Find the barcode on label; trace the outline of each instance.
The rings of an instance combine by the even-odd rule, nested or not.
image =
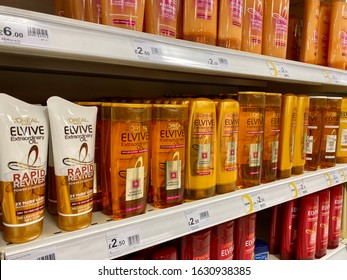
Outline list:
[[[152,54],[160,55],[161,54],[161,50],[158,48],[151,47],[151,50]]]
[[[47,255],[40,257],[38,257],[37,260],[55,260],[56,258],[54,253],[52,254]]]
[[[32,36],[43,37],[48,38],[48,30],[40,28],[34,27],[29,27],[31,26],[27,27],[28,32],[28,36]]]
[[[200,215],[200,220],[209,218],[209,212],[207,211],[203,211],[205,212],[201,212]]]
[[[128,236],[128,246],[132,246],[138,244],[140,244],[140,238],[139,234],[137,234],[133,236]]]
[[[220,64],[227,65],[228,64],[228,60],[224,58],[218,58],[219,65]]]

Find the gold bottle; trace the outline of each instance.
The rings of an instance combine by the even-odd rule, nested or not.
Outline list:
[[[238,153],[237,157],[238,167],[238,188],[246,188],[258,185],[261,183],[261,170],[262,156],[263,134],[263,125],[265,105],[265,92],[238,92],[238,99],[240,107],[239,124],[240,122],[239,130]]]
[[[347,163],[347,97],[343,97],[341,101],[341,109],[340,116],[339,131],[337,143],[336,160],[337,163]]]
[[[216,107],[217,109],[217,163],[216,168],[217,176],[216,193],[224,193],[236,190],[237,172],[237,144],[238,140],[239,118],[239,104],[236,100],[229,99],[218,100]]]
[[[216,115],[215,104],[211,99],[205,98],[188,99],[189,103],[188,132],[187,134],[186,167],[185,198],[186,201],[199,199],[213,196],[215,194],[216,184],[216,134],[217,130],[216,123]]]
[[[276,180],[277,171],[278,155],[279,142],[280,128],[281,104],[281,100],[282,94],[276,93],[266,93],[265,98],[265,109],[264,132],[264,143],[262,159],[262,169],[261,182],[266,183],[271,182]]]
[[[291,176],[292,165],[293,161],[294,153],[296,123],[297,117],[297,97],[293,94],[288,93],[282,96],[281,122],[281,127],[279,147],[278,173],[278,178],[281,179],[287,178]]]
[[[306,160],[306,149],[307,131],[308,127],[309,107],[309,97],[304,95],[297,95],[297,122],[295,134],[294,156],[293,160],[292,169],[292,174],[301,174],[304,172],[304,168]]]

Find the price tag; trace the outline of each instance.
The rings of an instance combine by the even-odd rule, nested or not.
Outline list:
[[[109,257],[113,257],[118,256],[124,253],[140,246],[141,242],[140,236],[140,232],[139,228],[131,228],[133,229],[129,229],[120,231],[111,231],[106,233],[106,237],[107,247],[109,253]]]
[[[333,184],[331,177],[329,173],[325,173],[324,176],[328,187],[331,187]]]
[[[276,77],[289,78],[289,74],[286,65],[282,64],[283,63],[278,63],[271,61],[267,61],[267,65],[269,69],[272,76]]]
[[[133,50],[134,52],[135,58],[139,59],[140,60],[146,60],[148,61],[161,59],[162,51],[160,47],[156,44],[154,42],[150,42],[145,40],[136,39],[132,39]]]
[[[340,82],[340,80],[336,73],[329,71],[323,70],[322,73],[324,78],[326,82],[335,84],[339,84]]]
[[[208,55],[207,58],[207,64],[209,67],[216,68],[227,68],[229,66],[229,62],[227,58],[219,56],[213,55]]]
[[[291,182],[289,184],[289,188],[291,192],[291,194],[293,198],[297,198],[306,195],[308,193],[304,182],[303,180],[297,180],[299,181]]]
[[[22,18],[18,18],[11,16],[0,15],[0,43],[10,44],[15,45],[24,45],[45,46],[49,46],[50,32],[48,28],[39,24],[34,21],[28,20]]]
[[[35,250],[24,252],[22,253],[4,257],[8,260],[55,260],[56,258],[56,247],[54,246],[49,246],[51,247],[46,247]]]
[[[242,198],[245,208],[246,212],[246,214],[248,214],[264,209],[266,206],[266,202],[264,197],[262,193],[258,193],[254,194],[250,194],[252,195],[246,194],[248,195],[243,195]]]
[[[204,226],[208,225],[210,222],[210,214],[208,209],[192,209],[194,210],[189,210],[185,211],[185,213],[187,224],[190,230],[195,230]]]
[[[342,175],[339,171],[334,171],[330,174],[331,182],[332,180],[332,185],[336,185],[340,184],[344,181],[345,177],[343,173]],[[341,169],[340,171],[342,171]]]
[[[346,178],[347,180],[346,176],[345,171],[341,169],[340,168],[339,172],[342,179],[342,182],[340,183],[346,182]]]

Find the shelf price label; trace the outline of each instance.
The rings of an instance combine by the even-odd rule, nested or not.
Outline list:
[[[279,63],[271,61],[266,61],[267,65],[270,71],[270,73],[273,77],[288,78],[289,78],[289,74],[286,65],[282,63]]]
[[[137,39],[132,39],[133,50],[135,57],[136,58],[140,60],[145,60],[149,61],[154,60],[158,60],[162,59],[162,49],[158,46],[160,45],[153,43],[155,42],[150,42],[145,40]]]
[[[246,214],[250,214],[252,213],[263,209],[266,208],[266,202],[263,194],[261,193],[258,193],[254,194],[247,194],[242,196],[242,200],[245,207],[246,213]]]
[[[49,46],[50,41],[50,32],[48,28],[39,24],[34,21],[24,19],[0,14],[0,43],[15,45],[22,45],[45,46]]]
[[[207,66],[214,68],[227,68],[229,66],[229,62],[227,58],[225,57],[224,57],[213,55],[212,56],[211,54],[207,56]]]
[[[292,197],[293,198],[297,198],[306,195],[308,192],[306,186],[304,182],[304,180],[297,180],[299,181],[291,182],[289,183],[289,187]]]
[[[27,251],[25,252],[12,255],[6,257],[7,260],[56,260],[56,246],[47,246],[49,247],[45,247],[35,250]]]
[[[106,233],[106,238],[107,248],[109,255],[110,258],[118,256],[131,250],[140,246],[141,244],[141,236],[139,228],[135,228],[119,231],[111,231]]]
[[[332,179],[329,173],[325,173],[324,176],[325,179],[327,184],[327,187],[331,187],[333,184]]]
[[[336,73],[330,71],[324,70],[322,72],[324,78],[326,82],[334,84],[339,84],[340,82],[340,80]]]
[[[191,230],[195,230],[199,228],[203,227],[209,224],[210,224],[210,214],[209,209],[205,208],[201,209],[194,209],[185,211],[185,214],[188,227]]]

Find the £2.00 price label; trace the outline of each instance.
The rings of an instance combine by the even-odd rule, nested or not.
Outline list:
[[[289,187],[291,194],[293,198],[297,198],[306,195],[308,193],[304,180],[297,180],[299,181],[291,182],[289,183]]]
[[[243,203],[245,207],[246,213],[247,214],[248,214],[264,209],[266,206],[266,201],[264,195],[261,193],[255,193],[253,194],[247,194],[242,196]]]
[[[108,250],[110,258],[114,257],[119,256],[131,250],[140,246],[141,244],[141,236],[139,228],[135,227],[136,228],[127,229],[119,231],[111,231],[106,233],[107,250]]]
[[[201,209],[194,209],[185,211],[185,214],[188,227],[191,230],[193,230],[204,227],[210,223],[210,214],[209,209],[205,208]]]
[[[285,64],[275,62],[271,61],[266,61],[267,65],[270,71],[270,74],[274,77],[280,77],[289,78],[289,73],[287,68]]]

